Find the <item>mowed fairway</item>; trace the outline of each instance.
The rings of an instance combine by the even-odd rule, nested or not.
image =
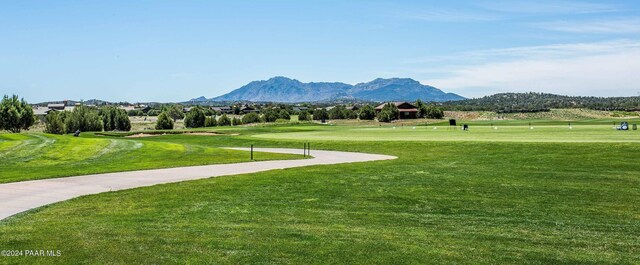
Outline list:
[[[284,147],[302,148],[302,141],[310,141],[314,149],[368,152],[398,156],[396,160],[278,170],[262,173],[201,180],[86,196],[35,210],[0,222],[0,249],[50,249],[63,251],[61,257],[0,257],[1,263],[116,263],[127,264],[150,263],[289,263],[306,264],[355,263],[359,264],[528,263],[638,264],[640,259],[640,164],[637,160],[640,148],[638,131],[620,132],[603,127],[575,126],[572,130],[555,127],[515,128],[495,137],[493,129],[472,127],[470,132],[446,131],[444,127],[433,132],[431,128],[384,128],[301,125],[223,129],[241,133],[237,136],[202,137],[183,135],[171,135],[139,139],[146,146],[153,143],[209,147],[235,146]]]
[[[227,163],[246,162],[250,160],[249,152],[230,150],[195,144],[180,144],[168,142],[147,142],[132,139],[95,137],[91,138],[40,134],[0,134],[0,183],[58,177],[134,170]],[[262,154],[255,157],[262,160],[303,158],[301,156],[278,154]],[[194,137],[219,137],[217,136],[190,136]]]

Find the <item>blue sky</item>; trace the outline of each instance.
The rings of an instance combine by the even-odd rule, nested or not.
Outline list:
[[[409,77],[433,86],[469,97],[477,97],[494,93],[535,91],[574,95],[617,96],[637,96],[640,92],[640,3],[636,1],[504,1],[497,0],[453,1],[195,1],[27,1],[0,1],[0,94],[19,94],[31,102],[68,99],[101,99],[117,101],[181,101],[200,96],[213,97],[230,91],[251,81],[267,79],[273,76],[285,76],[304,81],[339,81],[353,84],[372,80],[378,77]]]

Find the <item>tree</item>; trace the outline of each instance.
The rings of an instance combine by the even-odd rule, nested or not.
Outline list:
[[[130,131],[131,127],[131,124],[128,113],[124,110],[118,108],[114,106],[109,106],[99,110],[102,117],[103,125],[103,129],[106,131],[118,130],[119,131]]]
[[[418,117],[421,118],[425,118],[427,115],[428,110],[427,109],[427,105],[419,99],[418,99],[415,104],[418,110]]]
[[[129,115],[127,116],[144,116],[144,112],[142,110],[136,109],[132,109],[134,110],[129,110],[127,114]]]
[[[155,129],[158,130],[169,130],[173,129],[174,125],[174,123],[172,119],[167,112],[162,112],[158,117]]]
[[[288,111],[284,109],[280,109],[282,110],[279,110],[278,115],[278,119],[290,120],[290,115]]]
[[[202,108],[198,106],[197,107],[193,107],[187,114],[184,119],[184,123],[187,128],[197,128],[204,127],[205,123],[205,119],[206,117],[204,112]]]
[[[213,127],[217,126],[217,119],[213,116],[209,117],[206,117],[205,120],[205,127]]]
[[[149,116],[158,116],[161,112],[159,110],[153,109],[151,110],[149,110],[147,114]]]
[[[53,134],[60,134],[60,135],[65,133],[64,122],[64,115],[61,114],[57,111],[51,111],[46,115],[45,122],[45,128],[44,132],[46,133]]]
[[[174,105],[168,109],[167,114],[172,118],[174,122],[178,120],[179,119],[183,119],[185,116],[181,106],[177,105]]]
[[[345,107],[340,105],[334,107],[328,112],[330,120],[331,119],[346,119],[347,117],[346,111],[347,113],[347,111]]]
[[[263,112],[263,118],[265,122],[274,122],[278,119],[280,118],[279,112],[277,110],[273,109],[265,109]]]
[[[225,114],[224,114],[219,118],[218,122],[218,126],[231,126],[232,124],[232,123],[229,117]]]
[[[28,130],[35,122],[35,118],[32,107],[23,99],[19,100],[17,95],[13,95],[11,98],[5,95],[0,103],[0,130],[6,130],[13,133],[18,133],[22,130]]]
[[[298,117],[298,120],[301,121],[310,121],[312,119],[311,115],[308,111],[304,110],[306,111],[301,111]]]
[[[235,116],[232,120],[232,125],[235,126],[242,125],[243,123],[243,122],[240,118],[236,117]]]
[[[441,119],[444,117],[444,113],[443,109],[432,104],[425,106],[425,118],[434,119]]]
[[[74,109],[65,119],[65,128],[68,133],[74,132],[78,130],[83,132],[90,131],[102,131],[103,127],[103,122],[97,111],[94,109],[82,105],[74,108]]]
[[[375,109],[371,106],[369,105],[365,105],[360,111],[359,118],[362,120],[373,120],[375,119],[376,115]]]
[[[396,105],[391,103],[388,103],[384,105],[382,109],[378,115],[377,114],[378,121],[383,122],[390,122],[398,118],[399,116],[399,111]]]
[[[246,124],[259,123],[262,121],[260,117],[257,113],[253,112],[247,114],[242,117],[242,123]]]
[[[321,108],[322,109],[316,109],[313,114],[313,119],[316,120],[325,120],[329,119],[329,115],[328,113],[325,109]]]

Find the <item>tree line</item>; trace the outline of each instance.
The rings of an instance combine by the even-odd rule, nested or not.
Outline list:
[[[470,99],[443,103],[442,105],[446,110],[469,111],[492,111],[500,113],[525,112],[541,112],[548,111],[555,108],[584,108],[596,110],[613,111],[640,111],[640,97],[596,97],[566,96],[544,93],[528,92],[530,93],[502,93],[475,99]]]

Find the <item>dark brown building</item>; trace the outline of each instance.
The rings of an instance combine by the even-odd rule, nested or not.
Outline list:
[[[399,115],[398,119],[416,119],[418,116],[418,111],[417,107],[407,102],[388,102],[392,104],[393,104],[397,107],[399,111]],[[385,103],[380,105],[375,108],[377,114],[378,113],[379,113],[387,103]]]

